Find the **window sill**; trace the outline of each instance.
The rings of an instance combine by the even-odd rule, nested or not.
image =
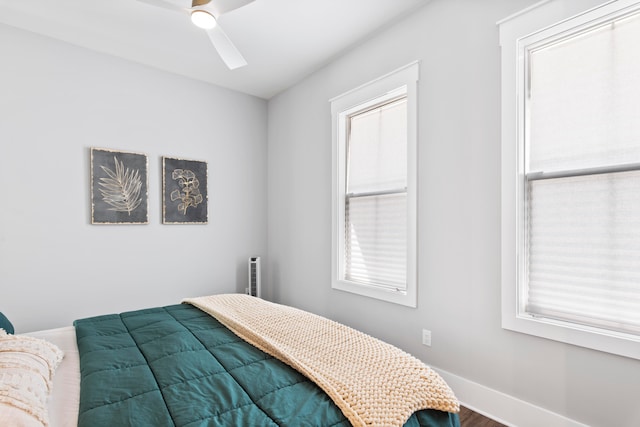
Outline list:
[[[614,332],[586,326],[528,315],[517,315],[513,314],[502,316],[502,327],[505,329],[579,346],[631,358],[640,360],[640,336]]]
[[[339,290],[356,294],[363,296],[381,300],[409,307],[416,308],[416,297],[415,292],[412,293],[408,291],[396,291],[379,287],[366,285],[358,283],[342,280],[335,280],[332,284],[333,289]]]

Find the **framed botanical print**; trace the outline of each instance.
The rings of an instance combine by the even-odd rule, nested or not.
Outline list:
[[[180,159],[167,157],[163,157],[163,224],[207,224],[208,220],[207,166],[207,162],[201,161]]]
[[[148,224],[148,160],[145,154],[136,153],[96,148],[91,148],[91,224]]]

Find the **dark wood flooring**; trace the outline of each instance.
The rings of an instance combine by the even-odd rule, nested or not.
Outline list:
[[[505,427],[504,425],[498,422],[484,416],[469,409],[465,407],[461,406],[459,415],[461,427]]]

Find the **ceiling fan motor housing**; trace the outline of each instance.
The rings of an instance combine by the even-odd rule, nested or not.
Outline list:
[[[207,4],[212,0],[192,0],[192,9],[193,7],[202,6]]]

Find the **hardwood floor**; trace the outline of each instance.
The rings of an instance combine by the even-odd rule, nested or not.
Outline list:
[[[498,422],[484,416],[469,409],[465,407],[461,406],[459,415],[461,427],[505,427],[504,425]]]

